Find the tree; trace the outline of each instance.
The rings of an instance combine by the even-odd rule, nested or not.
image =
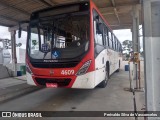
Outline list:
[[[132,41],[128,40],[126,40],[122,42],[123,51],[126,50],[130,51],[128,52],[132,51],[133,46]]]
[[[132,41],[128,40],[126,40],[122,42],[123,56],[125,56],[126,60],[130,59],[129,58],[129,53],[134,50],[131,49],[133,48],[133,44]]]
[[[7,39],[1,39],[0,37],[0,42],[2,42],[3,46],[3,48],[7,49],[11,49],[11,40]],[[22,43],[18,43],[17,45],[16,43],[16,47],[21,47],[22,45]]]

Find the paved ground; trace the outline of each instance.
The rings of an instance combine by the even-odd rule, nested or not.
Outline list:
[[[107,87],[103,89],[102,88],[98,88],[91,90],[69,89],[52,89],[48,88],[40,89],[36,91],[27,93],[26,94],[5,102],[1,103],[0,104],[0,111],[9,111],[7,110],[14,111],[132,111],[134,110],[133,103],[133,98],[132,93],[124,90],[124,88],[129,87],[128,72],[122,71],[122,70],[118,73],[114,73],[111,77]],[[57,120],[82,120],[80,119],[89,120],[121,120],[134,120],[134,118],[126,118],[128,117],[122,118],[107,118],[103,117],[99,118],[95,117],[97,118],[46,118],[52,120],[52,119]],[[138,110],[141,110],[144,106],[144,93],[142,92],[136,92],[136,98]],[[41,118],[45,120],[47,119],[45,118]]]
[[[0,79],[0,89],[4,89],[8,87],[9,87],[20,84],[25,83],[26,83],[26,80],[22,80],[18,79],[14,78],[16,79],[12,78],[6,78],[4,79]]]
[[[18,97],[25,94],[41,89],[38,87],[31,86],[27,84],[26,83],[26,78],[25,76],[22,76],[18,77],[10,78],[0,79],[0,103],[3,102],[10,100],[16,97]]]

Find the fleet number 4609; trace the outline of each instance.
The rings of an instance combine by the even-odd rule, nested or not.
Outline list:
[[[63,75],[74,75],[74,70],[62,70],[61,73]]]

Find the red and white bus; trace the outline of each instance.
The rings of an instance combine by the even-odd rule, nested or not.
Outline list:
[[[32,13],[28,29],[28,33],[26,53],[27,84],[38,86],[55,87],[76,88],[89,89],[94,88],[97,86],[104,88],[107,84],[110,75],[114,72],[120,68],[120,56],[122,48],[121,44],[113,33],[108,24],[101,14],[98,9],[93,2],[88,0],[89,1],[83,1],[76,3],[74,3],[59,5]]]

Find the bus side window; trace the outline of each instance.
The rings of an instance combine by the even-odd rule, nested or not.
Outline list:
[[[115,36],[114,35],[115,43],[115,51],[117,51],[117,40]]]
[[[118,45],[118,52],[120,52],[120,42]]]
[[[108,28],[106,27],[104,27],[104,35],[105,43],[107,44],[105,44],[108,48],[109,44],[109,40],[108,33]]]
[[[117,53],[118,51],[118,45],[119,43],[117,38],[117,40]]]
[[[117,50],[117,40],[115,36],[116,43],[115,46],[116,52]]]
[[[94,30],[95,38],[95,42],[100,45],[103,45],[104,44],[103,39],[103,29],[102,31],[103,27],[102,23],[100,23],[96,21],[94,21]]]
[[[97,26],[96,29],[97,27],[96,32],[97,43],[101,45],[103,45],[103,36],[101,35],[103,35],[102,32],[103,31],[98,30],[98,28]],[[98,26],[98,22],[97,25]]]
[[[120,44],[118,42],[118,52],[120,52]]]
[[[114,51],[115,49],[115,41],[113,33],[112,35],[112,47]]]
[[[119,50],[122,54],[122,48],[121,43],[119,49],[121,50]]]
[[[110,31],[108,32],[109,36],[109,47],[112,49],[113,48],[112,43],[112,35]]]

